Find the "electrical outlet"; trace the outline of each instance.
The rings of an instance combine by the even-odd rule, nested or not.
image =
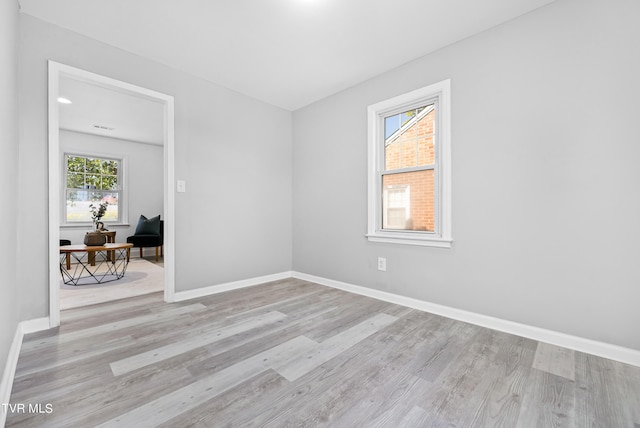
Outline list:
[[[386,271],[386,258],[380,257],[378,257],[378,270],[382,271]]]

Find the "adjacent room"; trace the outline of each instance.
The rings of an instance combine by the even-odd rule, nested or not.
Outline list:
[[[324,426],[333,427],[640,426],[640,221],[637,114],[640,91],[640,3],[635,0],[338,1],[332,0],[160,1],[0,0],[0,174],[7,185],[0,211],[2,241],[0,319],[0,426]]]
[[[59,177],[61,197],[60,243],[71,246],[84,245],[85,238],[99,227],[103,243],[131,242],[128,263],[108,264],[112,256],[116,257],[116,249],[109,253],[65,252],[60,255],[69,257],[70,261],[60,280],[59,306],[61,310],[110,301],[164,290],[162,259],[160,253],[163,247],[160,225],[163,208],[163,156],[164,132],[162,104],[90,79],[84,80],[61,74],[58,80],[58,115]],[[147,217],[159,217],[151,236],[141,234],[149,224]]]

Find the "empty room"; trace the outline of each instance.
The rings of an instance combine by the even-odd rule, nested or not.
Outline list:
[[[0,426],[15,427],[242,427],[640,427],[640,157],[637,120],[640,95],[640,3],[636,0],[388,0],[96,1],[0,0],[0,173],[6,185],[0,209],[2,251],[0,291]]]

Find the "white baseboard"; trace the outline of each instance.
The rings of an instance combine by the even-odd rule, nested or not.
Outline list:
[[[192,290],[177,292],[174,295],[174,301],[177,302],[224,292],[252,286],[278,280],[286,279],[292,277],[292,271],[286,271],[284,272],[247,279],[200,288]]]
[[[0,386],[0,404],[9,403],[10,399],[13,382],[18,359],[21,347],[23,334],[20,325],[18,325],[9,351]],[[0,427],[4,427],[7,415],[4,409],[0,409]]]
[[[296,278],[388,302],[443,316],[500,331],[602,357],[640,367],[640,351],[576,336],[514,322],[450,307],[360,286],[293,271],[292,276]]]
[[[30,320],[24,321],[20,323],[22,330],[23,335],[24,335],[40,331],[48,330],[50,328],[50,321],[48,317],[41,318]]]
[[[35,332],[49,329],[49,318],[40,318],[21,322],[17,325],[14,337],[8,354],[7,359],[0,383],[0,404],[9,403],[18,360],[24,335]],[[4,427],[7,415],[3,407],[0,411],[0,427]]]

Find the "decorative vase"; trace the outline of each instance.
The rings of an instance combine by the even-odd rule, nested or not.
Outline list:
[[[94,231],[96,232],[87,232],[85,235],[84,240],[84,244],[88,246],[103,246],[106,242],[106,235],[105,235],[98,231]]]

